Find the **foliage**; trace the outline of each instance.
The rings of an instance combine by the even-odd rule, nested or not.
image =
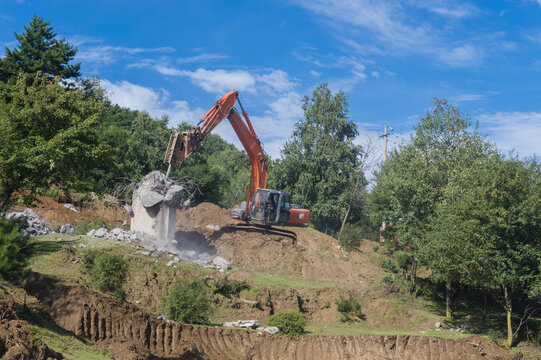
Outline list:
[[[352,197],[356,192],[364,190],[364,177],[359,168],[359,160],[363,150],[352,142],[358,133],[356,124],[348,118],[348,107],[347,96],[342,91],[333,95],[326,84],[321,84],[315,90],[311,98],[305,97],[303,104],[305,118],[296,123],[294,132],[281,151],[282,159],[277,161],[270,177],[274,182],[273,187],[283,189],[292,195],[292,201],[311,209],[311,220],[317,229],[338,231],[342,220],[352,202]],[[357,185],[352,193],[351,189],[353,184]]]
[[[110,252],[102,250],[94,250],[92,249],[87,251],[84,257],[84,263],[95,285],[102,291],[113,293],[121,298],[126,296],[122,289],[122,285],[126,277],[128,268],[128,263],[126,259],[123,255],[110,253]]]
[[[44,76],[36,76],[32,84],[28,86],[21,75],[12,89],[12,100],[8,103],[4,98],[0,100],[0,144],[0,211],[6,209],[13,200],[11,196],[15,191],[28,190],[20,193],[24,201],[28,203],[34,199],[36,188],[55,184],[76,189],[84,187],[84,173],[98,164],[109,161],[110,148],[98,143],[94,129],[103,105],[95,98],[86,99],[84,93],[79,90],[69,90]]]
[[[340,246],[344,248],[348,251],[355,250],[353,249],[358,249],[361,244],[361,233],[359,228],[351,224],[347,223],[344,227],[342,231],[339,236],[339,242]]]
[[[398,270],[395,263],[390,259],[385,259],[387,260],[382,261],[381,266],[382,269],[387,272],[393,273],[397,273],[398,271]]]
[[[28,80],[30,85],[36,73],[44,73],[52,77],[59,77],[64,79],[81,76],[79,74],[80,64],[72,65],[68,63],[76,56],[77,48],[67,43],[65,39],[60,40],[56,39],[56,33],[51,25],[42,18],[34,15],[28,26],[25,26],[25,32],[21,34],[15,34],[16,39],[19,43],[15,49],[11,50],[6,48],[4,57],[0,59],[0,81],[13,84],[16,80],[18,75],[22,73]]]
[[[203,280],[199,278],[180,278],[172,285],[165,303],[166,313],[169,318],[178,322],[190,324],[208,324],[211,311],[208,288]]]
[[[229,297],[233,296],[237,296],[241,291],[249,289],[250,287],[246,281],[232,280],[229,279],[228,276],[225,276],[215,281],[214,286],[214,294],[220,294],[223,296]]]
[[[28,245],[29,237],[28,235],[21,235],[19,231],[23,223],[17,219],[12,219],[8,220],[0,215],[0,275],[4,278],[10,280],[16,280],[25,276],[27,272],[26,267],[30,253]]]
[[[82,220],[78,224],[74,226],[74,234],[81,235],[86,235],[89,231],[93,229],[106,228],[108,227],[107,223],[104,219],[97,217],[95,217],[89,222]]]
[[[396,253],[396,260],[399,268],[406,271],[411,264],[411,255],[408,253],[404,251],[400,251]]]
[[[357,321],[362,320],[363,316],[362,312],[362,308],[359,302],[355,299],[347,299],[343,297],[340,297],[340,300],[336,300],[335,302],[337,305],[337,310],[342,314],[341,321],[344,322],[353,321]]]
[[[270,326],[275,326],[279,328],[281,333],[285,334],[291,338],[304,333],[307,322],[305,315],[294,311],[281,311],[269,317],[267,324]]]
[[[373,251],[376,253],[379,251],[380,247],[379,245],[374,245],[373,247]]]

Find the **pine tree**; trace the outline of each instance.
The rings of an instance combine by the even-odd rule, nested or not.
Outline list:
[[[34,15],[28,26],[25,26],[25,31],[21,34],[14,34],[19,43],[17,47],[11,50],[7,47],[4,58],[0,59],[0,81],[10,84],[14,84],[17,80],[17,76],[20,72],[30,75],[26,77],[31,82],[37,72],[41,72],[64,79],[80,76],[80,63],[72,65],[68,63],[73,59],[77,52],[77,48],[67,43],[65,39],[59,40],[56,38],[57,34],[51,25],[42,18]]]

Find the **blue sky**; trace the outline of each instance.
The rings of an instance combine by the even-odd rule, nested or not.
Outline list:
[[[367,144],[369,137],[379,147],[384,124],[390,125],[398,136],[390,138],[392,145],[406,138],[420,118],[430,108],[433,97],[444,98],[456,105],[474,121],[479,121],[480,129],[505,152],[515,149],[521,157],[541,153],[541,7],[541,0],[473,1],[366,0],[186,1],[154,1],[0,0],[0,45],[12,48],[16,45],[13,33],[21,33],[34,13],[43,17],[53,25],[59,35],[80,48],[76,60],[82,63],[82,76],[99,76],[113,102],[157,116],[169,115],[172,127],[183,120],[195,124],[222,94],[233,89],[239,90],[241,100],[269,154],[274,158],[302,115],[302,98],[324,81],[335,91],[342,89],[349,95],[350,118],[360,126],[359,144]],[[216,131],[232,143],[239,144],[228,123],[223,123]]]

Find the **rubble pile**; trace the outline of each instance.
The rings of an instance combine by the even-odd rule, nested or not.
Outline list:
[[[29,234],[33,236],[46,235],[51,233],[51,228],[47,227],[45,221],[38,216],[33,210],[27,208],[22,212],[12,212],[7,214],[6,217],[8,219],[17,219],[22,218],[26,221],[26,226],[21,229],[21,234],[25,235]]]

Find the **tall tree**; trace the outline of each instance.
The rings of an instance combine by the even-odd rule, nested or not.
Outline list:
[[[97,144],[97,137],[94,129],[102,109],[102,103],[93,97],[87,99],[85,93],[79,89],[71,91],[42,75],[37,75],[32,85],[28,86],[25,77],[21,74],[12,89],[11,101],[0,100],[0,182],[0,212],[6,210],[11,202],[13,193],[17,191],[30,202],[35,197],[35,188],[56,184],[68,187],[76,187],[80,184],[85,172],[100,163],[110,161],[110,147]]]
[[[317,228],[324,231],[328,229],[335,231],[339,230],[343,218],[351,201],[349,192],[352,184],[356,184],[355,191],[364,183],[357,182],[358,176],[359,160],[362,153],[362,148],[352,142],[358,133],[356,124],[348,118],[348,103],[346,94],[341,91],[333,95],[326,84],[321,84],[315,89],[311,98],[305,96],[303,104],[305,118],[297,123],[292,136],[286,143],[281,151],[282,160],[278,161],[273,171],[272,178],[275,182],[275,187],[283,189],[292,194],[293,200],[310,209],[312,216],[311,220]]]
[[[419,252],[423,247],[435,245],[428,243],[433,239],[430,235],[438,207],[445,199],[446,190],[454,174],[470,167],[479,159],[489,156],[492,148],[475,129],[471,129],[471,123],[468,118],[463,116],[457,108],[443,100],[434,99],[434,107],[421,120],[411,141],[393,153],[377,175],[377,183],[372,193],[373,200],[382,220],[392,225],[390,229],[400,238],[400,247],[409,248],[413,253],[410,291],[415,291],[415,271]],[[453,277],[450,271],[445,278],[449,291]],[[435,259],[426,257],[427,262]],[[451,315],[448,308],[447,314]]]
[[[0,61],[0,81],[7,83],[14,84],[17,80],[17,75],[20,73],[28,74],[27,79],[30,83],[35,74],[39,72],[64,79],[80,76],[80,64],[69,64],[73,59],[77,52],[77,48],[67,43],[65,39],[57,40],[57,35],[52,26],[41,17],[34,15],[28,26],[25,26],[25,31],[21,34],[15,34],[15,37],[19,43],[16,48],[12,49],[6,48],[4,57]]]

